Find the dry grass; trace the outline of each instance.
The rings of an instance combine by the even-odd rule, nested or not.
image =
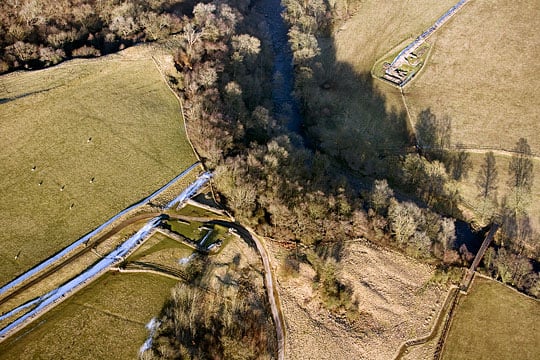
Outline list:
[[[174,285],[174,280],[150,274],[110,274],[104,276],[21,331],[10,339],[0,344],[0,359],[34,359],[38,358],[103,359],[136,359],[140,347],[148,336],[145,325],[152,317],[157,315],[166,299],[170,296],[170,288]]]
[[[152,60],[148,50],[143,47],[137,47],[123,53],[96,60],[76,60],[42,71],[17,73],[0,77],[0,142],[2,146],[0,153],[0,192],[2,199],[0,206],[0,258],[0,284],[23,272],[91,230],[119,211],[154,191],[196,160],[185,135],[178,101],[167,87]],[[13,260],[19,252],[19,260]]]
[[[485,155],[480,153],[470,153],[470,158],[472,163],[472,167],[467,178],[459,182],[460,193],[468,207],[472,207],[472,209],[477,214],[472,217],[478,217],[481,210],[481,203],[478,197],[478,189],[475,183],[480,166],[484,163],[484,159]],[[533,160],[535,182],[533,184],[532,192],[530,198],[531,200],[528,209],[528,213],[531,219],[531,223],[534,229],[540,230],[540,202],[533,199],[540,199],[540,161]],[[509,178],[508,173],[508,169],[511,156],[502,154],[495,154],[496,162],[498,170],[498,184],[497,196],[500,205],[504,198],[510,192],[507,183]]]
[[[412,115],[416,115],[423,109],[430,107],[438,116],[449,115],[453,121],[453,143],[461,142],[467,146],[512,149],[520,137],[527,137],[533,153],[540,154],[540,120],[538,112],[540,105],[537,89],[540,78],[536,66],[540,52],[540,40],[534,30],[540,27],[540,20],[537,15],[540,10],[540,2],[532,0],[523,1],[516,5],[515,1],[505,0],[490,1],[478,0],[469,3],[448,23],[436,34],[434,47],[426,68],[405,91]]]
[[[337,29],[335,45],[337,50],[337,60],[351,64],[360,72],[370,72],[375,61],[404,41],[412,40],[427,28],[453,5],[457,2],[453,0],[435,0],[411,0],[405,1],[395,0],[383,1],[369,0],[360,2],[354,15]]]
[[[320,64],[315,66],[315,82],[312,86],[304,88],[303,96],[309,99],[309,107],[314,117],[318,117],[317,126],[308,126],[308,133],[319,141],[324,151],[344,158],[352,169],[360,170],[365,174],[374,174],[389,165],[383,160],[379,161],[374,153],[396,154],[402,152],[409,144],[408,122],[400,91],[387,83],[372,79],[371,70],[376,61],[393,52],[399,51],[398,44],[404,46],[432,23],[452,5],[454,1],[418,1],[371,1],[353,2],[351,17],[337,23],[330,38],[321,39],[320,44],[321,51]],[[338,1],[338,10],[343,5],[344,1]],[[343,140],[336,143],[337,137]]]
[[[530,0],[518,5],[508,0],[497,0],[496,5],[491,1],[479,0],[470,2],[429,40],[432,44],[430,56],[420,73],[404,90],[407,103],[414,122],[417,114],[429,106],[437,116],[449,115],[453,120],[452,144],[460,142],[469,147],[480,148],[512,149],[519,137],[526,137],[534,153],[540,155],[540,121],[537,110],[540,106],[536,88],[540,79],[535,65],[540,54],[540,41],[532,29],[540,27],[540,21],[536,15],[540,9],[538,2]],[[393,52],[398,51],[430,25],[457,1],[384,1],[363,1],[358,6],[357,12],[336,31],[334,43],[337,60],[352,65],[358,73],[368,72],[376,61]],[[474,182],[484,154],[470,153],[473,166],[470,177],[459,183],[462,194],[467,203],[473,204],[478,203],[476,196],[477,192]],[[540,162],[534,161],[536,182],[533,188],[531,205],[529,209],[535,228],[540,229],[540,217]],[[376,87],[385,97],[387,110],[404,108],[401,95],[396,88],[377,80]],[[496,153],[499,173],[499,199],[507,194],[506,181],[509,156]],[[350,94],[343,94],[343,99],[351,99]],[[498,16],[491,16],[496,11]]]
[[[396,252],[377,247],[373,247],[362,241],[354,241],[346,244],[338,277],[353,290],[353,297],[358,303],[359,318],[352,328],[338,316],[332,314],[322,306],[321,300],[311,286],[315,273],[313,269],[304,263],[300,265],[299,275],[295,276],[278,277],[282,307],[287,327],[286,355],[288,359],[391,359],[403,341],[427,333],[444,298],[445,290],[429,283],[434,271],[429,267]],[[275,246],[270,249],[276,258],[273,263],[280,263],[279,259],[286,254]]]
[[[445,344],[442,360],[479,359],[493,360],[504,359],[518,359],[525,360],[538,358],[538,347],[540,343],[540,303],[494,281],[477,277],[468,295],[461,297],[453,318]]]
[[[397,49],[399,45],[405,46],[427,28],[452,6],[457,2],[453,0],[410,0],[406,1],[394,0],[381,1],[367,0],[359,3],[353,16],[342,24],[336,31],[334,35],[334,43],[336,60],[351,65],[357,73],[369,74],[375,62],[386,54]],[[382,82],[377,82],[377,88],[386,95],[387,106],[388,110],[393,107],[399,110],[404,110],[398,89]]]

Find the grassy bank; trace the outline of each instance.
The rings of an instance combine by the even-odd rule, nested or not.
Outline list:
[[[0,181],[1,211],[0,257],[6,260],[0,263],[0,285],[61,249],[129,205],[148,195],[196,161],[185,135],[178,101],[168,88],[152,60],[149,49],[137,47],[120,54],[96,60],[77,60],[43,71],[14,73],[0,78],[0,144],[0,170],[4,175]]]

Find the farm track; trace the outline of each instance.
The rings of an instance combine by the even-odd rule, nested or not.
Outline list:
[[[517,152],[508,150],[493,149],[483,148],[466,147],[460,148],[462,147],[453,149],[455,151],[459,150],[463,150],[470,153],[485,154],[491,152],[492,152],[496,155],[507,156],[509,157],[520,153]],[[534,155],[529,155],[530,158],[535,160],[540,161],[540,156]]]
[[[90,251],[95,247],[127,227],[138,222],[162,216],[166,216],[171,219],[206,222],[234,228],[242,239],[249,245],[255,245],[261,257],[265,272],[264,277],[265,286],[268,293],[268,298],[271,309],[272,315],[276,328],[276,333],[278,341],[278,357],[280,360],[284,359],[285,329],[283,315],[278,305],[279,301],[279,296],[273,279],[273,275],[267,252],[262,243],[253,232],[240,225],[233,222],[223,220],[223,217],[218,215],[211,217],[198,217],[173,214],[165,211],[141,214],[125,220],[118,224],[113,228],[77,253],[53,267],[48,269],[42,274],[17,289],[0,300],[0,305],[12,298],[20,294],[29,288],[37,284]],[[151,263],[152,270],[159,271],[163,271],[177,277],[184,278],[180,274]]]
[[[285,360],[285,329],[284,318],[281,309],[279,295],[274,281],[274,277],[266,249],[263,243],[251,229],[235,223],[221,220],[213,220],[209,223],[214,223],[220,225],[230,227],[235,229],[248,245],[255,245],[255,246],[261,257],[264,269],[264,281],[266,289],[268,293],[268,299],[271,309],[272,315],[276,329],[276,332],[278,344],[278,360]]]
[[[131,253],[139,247],[146,239],[152,235],[161,220],[159,216],[151,219],[139,230],[105,256],[98,261],[55,289],[49,291],[35,299],[25,303],[7,312],[4,316],[10,316],[31,305],[38,304],[32,310],[17,318],[0,330],[0,341],[4,340],[15,332],[41,316],[50,309],[106,272],[114,265],[125,259]],[[213,177],[211,173],[205,172],[186,188],[175,198],[166,205],[165,210],[181,206]],[[43,263],[30,270],[31,276],[26,273],[9,284],[19,285],[38,273],[36,269],[45,270]],[[102,230],[111,223],[113,219],[118,219],[120,215],[128,213],[126,209],[98,228]],[[162,192],[189,170],[187,170],[172,181],[152,195]],[[49,266],[52,259],[59,260],[58,255],[44,262]],[[80,238],[75,244],[82,244]],[[67,249],[73,248],[72,244]],[[148,202],[150,198],[143,200]],[[60,253],[65,253],[65,249]],[[191,169],[197,164],[194,164]]]

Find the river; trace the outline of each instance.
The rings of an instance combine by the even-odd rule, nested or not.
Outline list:
[[[268,26],[267,28],[271,38],[274,57],[272,89],[272,97],[274,109],[274,115],[277,119],[285,122],[289,131],[302,135],[302,119],[300,115],[298,103],[293,95],[294,85],[294,73],[292,52],[288,43],[288,27],[280,14],[284,9],[280,0],[259,0],[254,7],[254,10],[264,15]]]

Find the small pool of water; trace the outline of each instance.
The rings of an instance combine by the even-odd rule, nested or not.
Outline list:
[[[455,225],[456,232],[456,236],[455,249],[457,250],[461,245],[466,244],[467,248],[471,253],[476,254],[478,251],[484,239],[485,235],[485,231],[481,230],[477,232],[473,231],[469,223],[461,220],[456,220]]]

